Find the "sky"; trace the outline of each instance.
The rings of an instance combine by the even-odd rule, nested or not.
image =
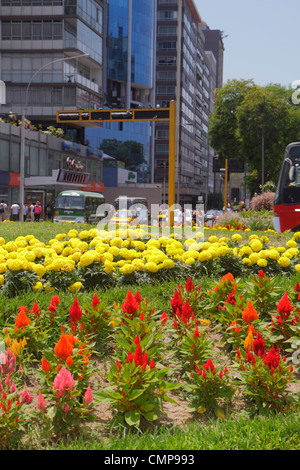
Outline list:
[[[252,79],[258,86],[264,86],[270,83],[277,83],[289,88],[295,80],[300,80],[300,27],[299,22],[300,4],[299,0],[252,0],[248,1],[242,0],[193,0],[203,21],[207,23],[210,29],[218,29],[224,32],[224,61],[223,82],[226,83],[230,79]]]

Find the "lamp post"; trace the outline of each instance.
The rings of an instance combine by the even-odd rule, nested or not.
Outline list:
[[[70,60],[73,59],[90,56],[88,53],[84,53],[84,54],[56,59],[49,62],[44,65],[33,74],[27,86],[25,96],[25,105],[22,110],[22,120],[20,142],[20,184],[19,188],[20,194],[19,198],[20,202],[19,220],[23,222],[24,206],[24,200],[25,178],[24,169],[25,157],[25,110],[27,109],[28,99],[28,94],[30,86],[35,76],[39,74],[43,69],[52,64],[57,62]]]

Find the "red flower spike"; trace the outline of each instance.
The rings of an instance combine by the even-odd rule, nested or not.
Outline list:
[[[279,313],[283,319],[287,319],[291,313],[293,309],[291,303],[287,294],[287,291],[285,291],[285,293],[277,305],[277,309]]]
[[[97,304],[98,306],[100,302],[96,293],[95,293],[92,300],[92,306],[94,310],[94,311],[98,311],[97,306]]]
[[[185,286],[186,292],[190,293],[191,292],[195,289],[194,285],[190,277],[189,276]]]

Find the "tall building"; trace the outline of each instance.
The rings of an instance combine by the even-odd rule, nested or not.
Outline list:
[[[28,121],[32,123],[38,130],[40,125],[45,130],[48,126],[56,125],[56,111],[64,109],[96,109],[102,106],[103,96],[104,0],[2,0],[0,6],[0,79],[5,84],[6,100],[1,104],[0,115],[5,120],[11,116],[19,125],[24,112],[26,119],[26,130],[22,133],[22,126],[1,125],[0,152],[0,193],[6,202],[10,203],[14,200],[22,200],[20,190],[20,175],[25,173],[25,199],[33,196],[28,192],[33,191],[40,194],[41,202],[53,202],[58,192],[68,186],[77,187],[84,187],[90,190],[102,190],[102,159],[100,153],[84,146],[85,138],[83,129],[63,125],[65,131],[68,135],[68,141],[53,138],[48,141],[46,135],[30,131]],[[90,182],[76,185],[71,180],[59,181],[59,170],[68,170],[68,160],[82,160],[80,165],[88,176]],[[24,168],[21,168],[21,155],[24,156]]]
[[[177,123],[176,199],[180,205],[189,204],[196,204],[199,199],[205,202],[207,195],[213,188],[213,182],[211,176],[211,168],[210,148],[208,138],[208,118],[211,111],[218,71],[222,70],[220,62],[222,57],[216,57],[211,47],[206,44],[206,38],[202,20],[193,0],[158,0],[157,9],[157,53],[156,76],[156,102],[162,107],[168,107],[171,99],[176,101]],[[157,123],[155,137],[155,167],[154,180],[163,184],[167,196],[168,140],[168,125]]]
[[[103,45],[104,23],[104,0],[18,0],[2,0],[0,8],[1,33],[0,44],[0,67],[1,79],[6,85],[6,104],[1,106],[1,115],[12,111],[20,117],[25,108],[26,117],[36,125],[40,124],[44,127],[55,123],[57,109],[96,109],[102,105],[103,81]],[[78,134],[74,139],[84,140],[78,129]]]
[[[155,32],[156,0],[108,0],[107,5],[107,12],[105,60],[106,66],[104,72],[104,106],[111,108],[147,108],[153,105],[155,98],[154,92]],[[135,122],[127,123],[121,123],[103,124],[103,129],[90,129],[86,131],[86,137],[89,144],[97,148],[101,148],[108,154],[125,162],[127,169],[137,172],[138,182],[149,183],[152,178],[152,124],[148,122]]]

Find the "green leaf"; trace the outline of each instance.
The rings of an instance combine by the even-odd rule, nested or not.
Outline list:
[[[126,423],[130,426],[138,426],[140,421],[140,417],[141,415],[139,410],[138,409],[134,409],[136,410],[127,411],[124,416]]]
[[[135,399],[141,395],[142,393],[143,395],[144,389],[136,389],[131,392],[130,392],[129,396],[129,400],[131,401]]]
[[[153,411],[146,413],[142,416],[144,416],[146,420],[151,421],[157,420],[158,419],[158,415],[154,412]]]

